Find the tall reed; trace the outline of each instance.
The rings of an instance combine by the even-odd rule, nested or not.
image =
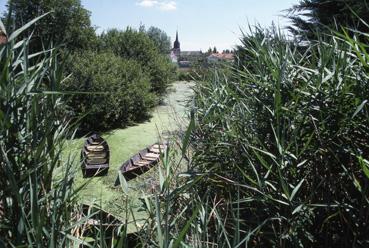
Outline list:
[[[71,245],[71,230],[75,226],[74,213],[77,191],[73,189],[73,172],[70,159],[65,162],[61,161],[61,153],[65,140],[71,134],[70,124],[63,116],[64,106],[58,91],[59,86],[63,79],[61,64],[58,60],[58,51],[54,48],[46,49],[37,53],[29,54],[29,47],[32,42],[32,36],[22,40],[17,39],[20,34],[31,27],[42,16],[33,20],[24,26],[8,35],[8,42],[0,45],[0,169],[0,247],[65,247]],[[56,168],[61,168],[61,174],[56,179],[54,172]],[[6,29],[1,22],[1,28]]]
[[[233,69],[233,75],[225,76],[220,72],[215,73],[212,80],[198,82],[194,102],[197,126],[193,134],[193,169],[202,174],[203,179],[198,183],[197,190],[203,202],[213,201],[217,206],[217,213],[212,207],[208,210],[220,217],[221,225],[214,219],[213,228],[208,228],[207,238],[216,243],[222,243],[229,247],[249,246],[256,247],[309,247],[313,246],[346,247],[364,247],[368,245],[368,199],[369,119],[367,103],[369,90],[368,82],[366,46],[348,35],[320,34],[320,39],[304,46],[289,41],[276,30],[264,30],[257,28],[249,34],[245,34],[238,50],[239,59]]]

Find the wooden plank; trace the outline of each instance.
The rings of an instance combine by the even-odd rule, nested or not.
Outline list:
[[[137,161],[133,164],[138,165],[146,165],[150,164],[150,161],[144,160],[139,160],[141,161]]]
[[[107,158],[107,154],[97,154],[89,153],[91,154],[86,154],[85,158],[86,157],[88,159],[96,159],[94,158],[98,159]]]
[[[150,148],[150,150],[149,148],[150,152],[159,154],[164,152],[164,150],[154,149],[156,148]]]
[[[106,151],[102,151],[94,152],[85,150],[84,153],[88,156],[92,155],[93,156],[106,156],[107,154],[107,152]]]
[[[167,147],[164,145],[160,145],[160,146],[157,144],[153,145],[151,148],[155,149],[159,149],[159,147],[162,151],[163,150]]]
[[[159,158],[151,157],[143,156],[142,158],[149,161],[155,161]]]
[[[158,158],[161,156],[159,154],[155,153],[147,153],[143,156],[148,157],[154,158]]]
[[[103,151],[104,149],[104,147],[100,145],[98,146],[92,146],[89,145],[85,147],[90,151]]]

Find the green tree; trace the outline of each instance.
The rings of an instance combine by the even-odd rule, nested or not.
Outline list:
[[[151,26],[147,31],[147,34],[157,47],[158,48],[160,53],[163,54],[169,54],[171,49],[171,41],[169,36],[162,30],[156,27]]]
[[[31,49],[35,50],[40,49],[44,45],[48,46],[48,44],[52,42],[57,44],[64,43],[69,50],[90,48],[96,46],[97,41],[94,28],[91,26],[90,17],[90,12],[82,7],[80,0],[9,0],[7,6],[7,11],[4,15],[4,19],[9,16],[10,17],[8,25],[11,29],[15,29],[24,25],[35,17],[45,13],[50,12],[50,14],[43,18],[35,25],[33,30],[29,30],[24,33],[22,37],[27,37],[33,32],[33,41]]]
[[[127,28],[124,32],[117,29],[112,29],[104,33],[100,36],[101,40],[101,46],[102,50],[109,50],[118,56],[125,58],[130,59],[138,60],[142,65],[147,66],[158,54],[158,50],[151,39],[143,32],[138,32],[131,28]]]
[[[369,23],[368,5],[366,0],[303,0],[298,4],[289,9],[289,17],[293,23],[289,28],[293,34],[302,36],[310,39],[315,38],[317,32],[326,31],[326,28],[338,29],[342,26],[357,29],[363,32],[368,32],[369,30],[368,26],[361,21],[360,18],[367,23]]]
[[[151,90],[159,96],[165,93],[168,86],[174,77],[174,66],[171,64],[168,56],[160,54],[159,50],[154,43],[146,33],[140,32],[128,27],[125,31],[120,31],[116,29],[113,29],[101,35],[101,49],[107,51],[111,51],[116,55],[126,59],[131,59],[137,61],[143,69],[143,71],[149,75],[151,84]]]
[[[217,49],[214,45],[213,51],[211,52],[215,53],[218,53]]]

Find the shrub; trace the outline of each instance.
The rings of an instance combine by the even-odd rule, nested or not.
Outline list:
[[[109,32],[101,34],[101,47],[102,51],[112,51],[116,56],[120,56],[121,58],[135,60],[142,68],[143,72],[149,76],[152,91],[159,96],[163,95],[174,78],[175,74],[175,67],[170,63],[169,56],[161,54],[155,44],[146,33],[137,31],[127,27],[126,31],[121,31],[114,29],[107,31]]]
[[[154,94],[150,92],[150,86],[149,79],[141,70],[141,66],[136,62],[132,60],[123,59],[110,52],[100,53],[88,52],[73,54],[68,60],[68,65],[67,72],[71,75],[65,82],[63,87],[66,91],[73,92],[83,92],[87,94],[78,94],[73,96],[68,100],[68,104],[72,110],[74,115],[83,115],[81,129],[87,131],[105,130],[125,126],[133,122],[138,122],[148,118],[150,108],[156,103]]]

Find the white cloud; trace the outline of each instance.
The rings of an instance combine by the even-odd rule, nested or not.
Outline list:
[[[142,0],[138,2],[137,1],[137,5],[144,7],[153,7],[159,4],[159,2],[155,0]]]
[[[154,0],[138,0],[137,5],[142,7],[149,8],[157,8],[163,11],[173,11],[177,9],[176,2],[177,1],[172,1]]]
[[[159,3],[159,9],[166,11],[172,11],[176,10],[177,6],[176,7],[176,2],[174,1],[170,1],[168,2],[163,2]]]

